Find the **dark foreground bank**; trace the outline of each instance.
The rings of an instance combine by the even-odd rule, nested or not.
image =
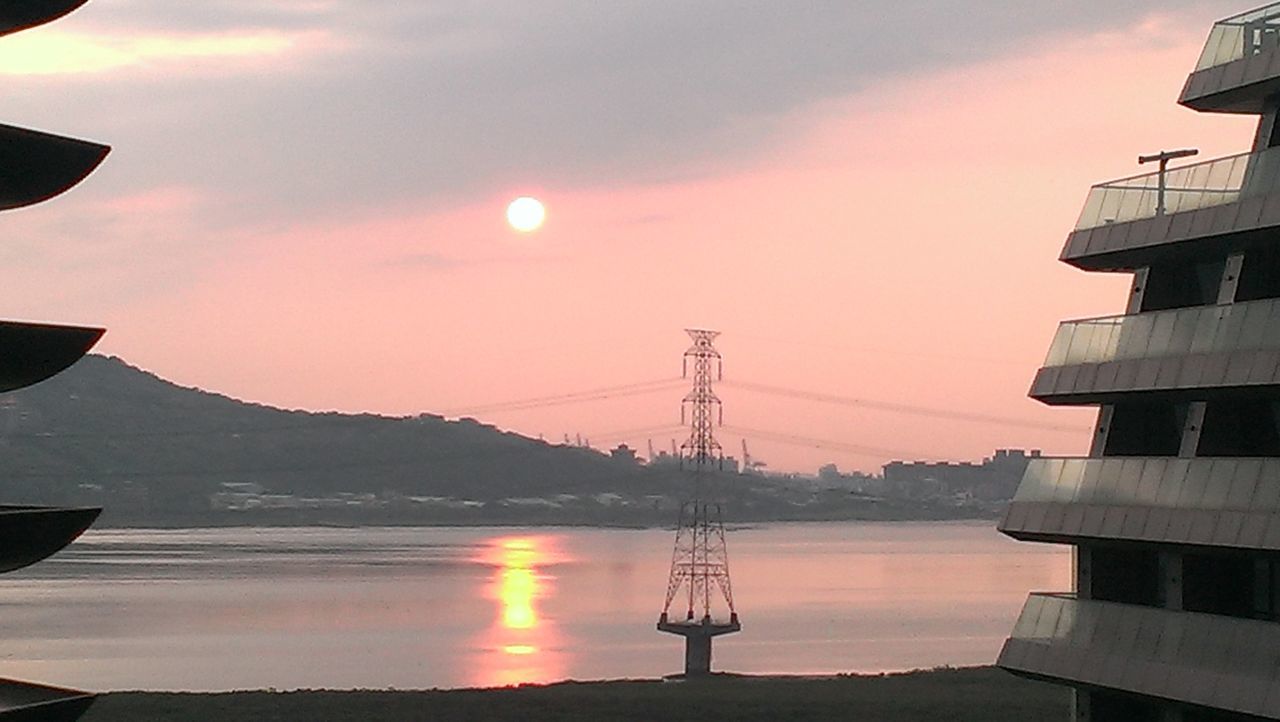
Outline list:
[[[891,675],[812,678],[724,677],[701,683],[643,681],[575,682],[505,689],[403,692],[369,691],[244,692],[219,694],[116,693],[102,696],[83,718],[84,722],[120,722],[142,720],[181,720],[185,722],[348,722],[483,720],[496,722],[538,720],[576,721],[623,720],[744,720],[857,720],[861,722],[1000,722],[1066,718],[1069,698],[1063,688],[1017,678],[988,666]]]

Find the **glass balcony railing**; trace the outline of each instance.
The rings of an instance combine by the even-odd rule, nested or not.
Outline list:
[[[1077,598],[1073,595],[1037,593],[1030,596],[996,664],[1008,669],[1081,684],[1113,689],[1249,715],[1249,719],[1276,719],[1280,712],[1280,695],[1273,694],[1274,651],[1280,643],[1280,623]]]
[[[1042,458],[1033,460],[997,528],[1002,532],[1018,539],[1049,539],[1103,538],[1139,542],[1280,551],[1280,534],[1273,530],[1273,522],[1280,514],[1280,457],[1177,457]]]
[[[1264,7],[1223,20],[1215,24],[1206,43],[1195,69],[1198,71],[1221,65],[1280,46],[1280,3],[1274,3]]]
[[[1109,224],[1149,218],[1235,202],[1247,197],[1264,195],[1277,190],[1277,181],[1280,177],[1280,148],[1272,148],[1256,153],[1245,153],[1179,167],[1161,172],[1150,173],[1096,185],[1091,189],[1075,230],[1094,228]]]
[[[1060,324],[1044,366],[1052,367],[1188,354],[1267,350],[1280,350],[1280,299],[1267,299],[1226,305],[1201,306],[1121,316],[1065,322]]]
[[[1013,499],[1014,503],[1035,502],[1109,506],[1177,508],[1190,510],[1251,512],[1277,514],[1280,510],[1280,458],[1270,457],[1170,458],[1165,457],[1083,458],[1040,457],[1032,460]]]

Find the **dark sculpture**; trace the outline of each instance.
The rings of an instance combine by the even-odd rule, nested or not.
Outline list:
[[[111,149],[105,145],[0,124],[0,211],[36,204],[70,189],[95,169]],[[103,335],[104,329],[7,321],[0,321],[0,393],[32,385],[59,373],[83,356]],[[102,511],[97,508],[44,507],[25,505],[0,505],[0,574],[31,565],[62,549],[87,529]],[[0,678],[0,722],[70,722],[79,718],[94,701],[91,693]],[[0,6],[0,36],[55,20],[83,4],[86,0],[8,0]]]
[[[69,13],[84,4],[88,0],[7,0],[0,7],[0,35],[9,34],[47,23]]]
[[[41,202],[64,192],[84,179],[107,155],[110,147],[99,144],[6,125],[0,125],[0,210],[7,210]]]

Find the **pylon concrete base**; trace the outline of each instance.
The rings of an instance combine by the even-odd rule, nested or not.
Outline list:
[[[682,636],[686,639],[685,660],[685,678],[708,677],[711,673],[712,637],[738,632],[741,628],[737,615],[733,615],[728,623],[714,622],[708,617],[699,621],[691,620],[680,622],[670,622],[668,616],[664,613],[658,621],[657,630]]]

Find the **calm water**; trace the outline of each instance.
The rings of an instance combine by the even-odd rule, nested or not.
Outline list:
[[[666,580],[672,534],[662,530],[535,529],[301,529],[151,530],[94,531],[50,561],[0,579],[0,674],[96,689],[395,688],[452,687],[580,678],[653,677],[680,669],[683,640],[654,631]],[[736,601],[745,629],[715,643],[715,665],[721,669],[753,673],[835,673],[992,662],[1029,589],[1061,590],[1069,586],[1069,554],[1057,546],[1013,543],[983,523],[779,524],[731,531],[729,542]]]

